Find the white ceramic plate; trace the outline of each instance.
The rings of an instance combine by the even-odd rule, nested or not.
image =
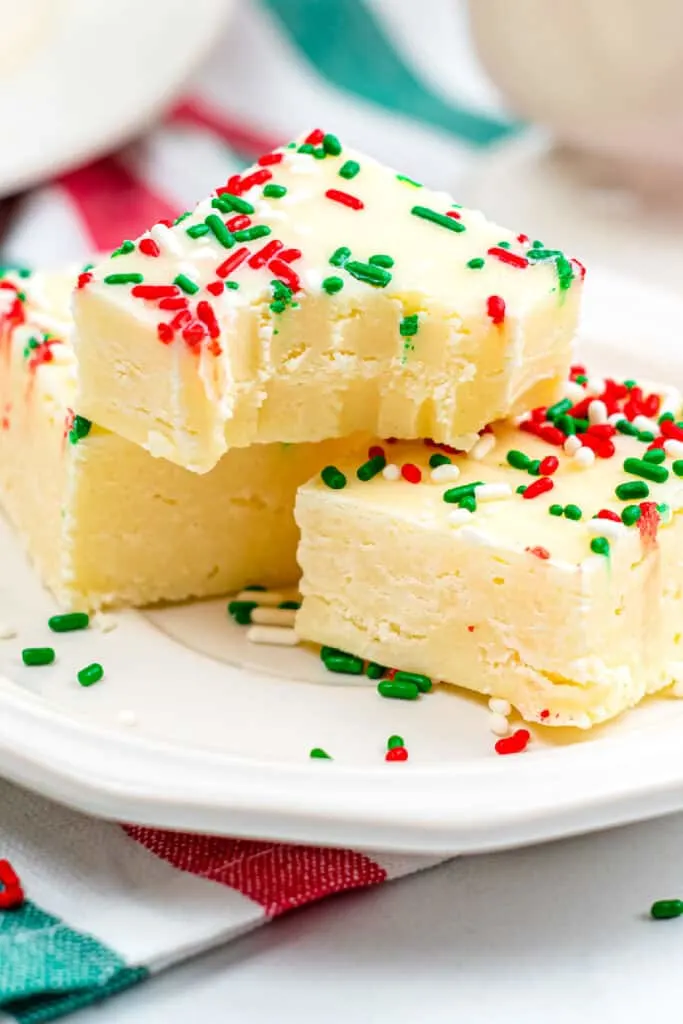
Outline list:
[[[2,143],[0,147],[0,195],[9,194],[120,145],[142,129],[158,115],[216,39],[234,0],[148,0],[144,3],[132,0],[26,0],[0,0],[0,108],[2,112]]]
[[[422,853],[476,851],[533,842],[646,817],[683,807],[683,702],[667,696],[651,700],[616,723],[570,740],[569,733],[538,729],[525,755],[503,758],[495,755],[483,701],[444,687],[414,704],[379,699],[371,682],[326,674],[313,650],[264,648],[247,644],[244,631],[227,620],[225,600],[116,616],[117,628],[107,634],[95,626],[81,633],[50,635],[46,621],[55,606],[39,586],[8,528],[0,522],[0,619],[19,627],[18,637],[0,642],[0,771],[9,778],[83,810],[121,820],[219,833]],[[595,274],[588,288],[584,330],[593,366],[682,382],[683,303],[626,280]],[[29,669],[19,662],[22,646],[54,644],[59,657],[53,666]],[[410,762],[387,764],[382,759],[388,735],[401,733],[410,749]],[[93,659],[105,664],[106,679],[83,690],[74,679],[77,669]],[[335,761],[309,761],[312,746],[327,748]]]

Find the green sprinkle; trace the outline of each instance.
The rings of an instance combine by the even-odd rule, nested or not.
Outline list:
[[[502,241],[498,241],[496,244],[498,248],[508,249],[508,251],[511,247],[511,243],[508,241],[504,240]]]
[[[400,747],[404,747],[405,743],[403,737],[397,734],[394,734],[388,738],[387,743],[387,749],[391,750]]]
[[[554,421],[568,412],[572,405],[571,399],[565,398],[548,407],[546,411],[546,418],[549,420]]]
[[[48,625],[51,630],[55,632],[66,632],[84,629],[88,627],[90,619],[88,614],[83,612],[75,612],[73,613],[60,614],[52,616],[48,619]]]
[[[610,548],[609,541],[604,537],[595,537],[591,540],[590,547],[592,552],[596,554],[607,556],[609,555]]]
[[[344,288],[344,283],[343,279],[337,276],[331,276],[324,279],[321,286],[324,291],[329,294],[335,294]]]
[[[270,235],[272,230],[268,225],[262,224],[264,225],[256,225],[234,233],[234,239],[239,242],[246,242]]]
[[[551,504],[548,510],[551,515],[558,517],[562,516],[564,512],[564,507],[560,504]]]
[[[240,287],[238,282],[233,280],[229,280],[224,282],[226,288],[236,290]]]
[[[79,415],[75,415],[69,433],[69,440],[71,444],[75,444],[87,436],[91,430],[92,424],[87,418]]]
[[[450,457],[438,452],[431,455],[429,459],[429,466],[432,468],[436,468],[439,466],[453,463]]]
[[[527,467],[527,470],[530,475],[536,476],[540,475],[540,459],[531,459]]]
[[[637,386],[638,382],[634,379],[627,379],[623,381],[624,386],[629,390],[631,390]]]
[[[294,600],[286,600],[279,603],[278,608],[282,609],[293,610],[299,610],[301,606],[301,602]]]
[[[485,265],[485,259],[480,257],[475,257],[466,262],[466,266],[471,269],[482,269]]]
[[[112,258],[132,252],[135,248],[135,244],[130,240],[125,240],[119,247],[110,254]]]
[[[615,492],[616,496],[621,500],[627,501],[643,499],[649,497],[649,489],[648,484],[643,481],[633,481],[620,484],[616,487]]]
[[[423,206],[415,206],[410,210],[411,214],[431,222],[437,225],[457,233],[464,232],[466,229],[465,225],[460,221],[442,214]]]
[[[622,510],[621,517],[622,521],[626,526],[630,526],[636,523],[640,518],[642,514],[642,511],[638,505],[629,505]]]
[[[104,674],[102,664],[94,662],[78,671],[77,676],[78,681],[83,687],[88,687],[101,680]]]
[[[625,472],[632,474],[657,483],[664,483],[669,477],[669,470],[665,467],[642,459],[634,458],[627,458],[624,462],[623,467]]]
[[[402,337],[410,337],[416,335],[419,329],[419,318],[418,314],[412,314],[402,318],[399,327],[399,332]]]
[[[477,503],[475,495],[465,495],[458,503],[459,507],[473,513],[477,510]]]
[[[368,262],[373,265],[387,269],[391,269],[394,265],[394,260],[390,255],[384,254],[377,254],[370,257]]]
[[[560,250],[551,250],[533,246],[527,253],[528,257],[533,260],[549,260],[565,256]]]
[[[376,455],[368,460],[358,468],[356,474],[359,480],[364,481],[368,481],[379,474],[383,470],[386,465],[386,459],[384,455]]]
[[[511,449],[506,454],[506,459],[509,465],[517,469],[525,470],[529,467],[531,460],[526,454],[518,450]]]
[[[516,489],[516,493],[522,495],[524,494],[528,486],[524,484],[520,484]]]
[[[266,198],[280,198],[287,194],[287,187],[273,183],[265,184],[263,191],[263,196]]]
[[[532,241],[532,246],[530,246],[534,249],[541,249],[545,248],[544,243],[537,239]]]
[[[176,276],[173,283],[183,290],[186,293],[192,295],[199,291],[199,286],[187,276],[181,273]]]
[[[204,223],[199,223],[191,226],[186,229],[186,234],[190,237],[194,239],[207,235],[210,231],[210,228]]]
[[[316,748],[311,749],[309,756],[312,759],[327,759],[332,760],[331,756],[322,748]]]
[[[588,377],[582,374],[575,377],[575,382],[581,385],[586,385],[588,381]]]
[[[683,477],[683,459],[676,459],[672,464],[672,469],[675,475],[679,477]]]
[[[179,224],[191,216],[191,211],[187,210],[178,216],[174,221],[174,225]]]
[[[252,584],[242,588],[245,590],[255,592],[265,592],[269,589],[264,585]]]
[[[683,916],[683,901],[679,899],[667,899],[653,902],[650,912],[653,919],[671,919]]]
[[[417,686],[418,690],[423,693],[429,692],[432,688],[432,682],[430,678],[422,674],[405,671],[397,671],[394,675],[394,681],[400,683],[411,683]]]
[[[251,215],[255,213],[255,208],[253,204],[239,196],[236,196],[230,193],[225,193],[220,197],[227,202],[229,206],[229,211],[240,213],[246,215]]]
[[[615,424],[617,431],[628,436],[637,436],[639,432],[637,428],[627,419],[621,419]]]
[[[577,433],[585,433],[588,429],[590,424],[587,419],[578,418],[574,418],[574,422],[576,429]]]
[[[396,177],[397,180],[414,187],[419,188],[423,187],[422,184],[411,178],[407,176],[401,174],[397,174]]]
[[[576,420],[571,416],[566,414],[558,417],[555,421],[555,425],[567,436],[571,436],[577,434],[577,425]]]
[[[332,465],[328,465],[321,471],[321,479],[326,486],[332,489],[343,489],[346,485],[347,481],[345,475],[336,467]]]
[[[392,276],[387,270],[369,263],[363,263],[359,261],[348,260],[344,263],[343,267],[350,275],[356,279],[369,284],[375,287],[385,287],[390,283]]]
[[[228,612],[238,625],[249,625],[251,622],[251,613],[258,605],[256,601],[239,601],[235,600],[228,603]]]
[[[558,276],[558,280],[560,291],[567,291],[571,285],[574,278],[574,270],[570,261],[562,254],[556,261],[556,268]]]
[[[325,134],[322,141],[322,145],[326,154],[333,156],[337,156],[341,154],[342,150],[342,146],[338,138],[332,134]]]
[[[345,246],[338,247],[329,259],[329,263],[334,266],[340,267],[344,265],[351,255],[351,250]]]
[[[359,163],[353,160],[347,160],[342,166],[339,171],[339,175],[347,180],[354,178],[360,172],[360,167]]]
[[[420,692],[416,684],[412,682],[397,682],[394,680],[383,680],[378,683],[377,691],[381,697],[392,699],[411,700],[416,700],[419,696]]]
[[[22,650],[22,660],[25,665],[30,666],[40,666],[53,663],[55,659],[55,652],[53,648],[49,647],[34,647],[30,648],[26,648]]]
[[[447,490],[443,496],[443,500],[448,503],[459,503],[465,496],[475,496],[475,488],[482,485],[484,481],[478,481],[471,483],[458,486]]]
[[[381,679],[385,674],[387,670],[385,666],[375,662],[369,662],[366,667],[366,674],[368,678],[375,680]]]
[[[103,280],[105,284],[114,285],[139,284],[143,282],[144,279],[141,273],[134,272],[132,273],[116,273],[105,276]]]
[[[314,154],[315,150],[314,146],[310,143],[304,143],[298,147],[297,152],[312,155]]]
[[[209,214],[205,219],[205,223],[216,239],[223,247],[230,248],[234,246],[235,242],[235,237],[227,228],[220,217],[215,214]]]
[[[672,412],[666,412],[661,415],[658,419],[658,424],[662,424],[664,422],[672,422],[676,419]]]
[[[573,521],[577,521],[581,520],[583,514],[581,508],[574,504],[568,504],[564,510],[564,517]]]
[[[327,652],[323,655],[321,651],[321,657],[327,670],[334,673],[357,675],[363,674],[364,666],[363,659],[356,656],[339,651]],[[322,651],[327,651],[324,647]]]
[[[5,276],[9,273],[15,273],[22,278],[27,278],[31,276],[32,271],[25,267],[15,264],[0,264],[0,278]],[[86,272],[93,268],[94,264],[89,264],[83,268],[81,272]]]
[[[657,505],[657,510],[661,517],[663,521],[668,522],[670,519],[671,511],[671,507],[666,503],[661,503]]]
[[[638,432],[637,437],[638,440],[644,443],[651,443],[656,438],[653,432],[645,430]]]
[[[645,452],[643,456],[644,461],[660,465],[666,460],[666,452],[661,448],[655,448]]]

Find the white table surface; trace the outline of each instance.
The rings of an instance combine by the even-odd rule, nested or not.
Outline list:
[[[654,898],[683,895],[683,814],[659,821],[529,849],[494,855],[458,859],[420,875],[369,891],[329,900],[319,906],[289,915],[255,933],[72,1018],[76,1024],[187,1024],[201,1021],[240,1024],[302,1024],[305,1020],[331,1024],[518,1024],[624,1023],[680,1019],[680,996],[676,994],[683,950],[683,920],[651,921],[647,912]]]

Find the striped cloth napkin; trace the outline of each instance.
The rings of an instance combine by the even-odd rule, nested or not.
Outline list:
[[[239,5],[233,21],[194,85],[150,134],[122,151],[65,174],[14,204],[0,249],[0,260],[32,266],[85,260],[92,251],[111,249],[160,218],[174,217],[254,157],[309,127],[320,125],[435,187],[453,188],[471,158],[515,129],[502,116],[471,54],[462,7],[456,0],[350,0],[263,0]],[[375,884],[430,866],[436,860],[191,835],[101,822],[54,805],[0,781],[0,905],[12,902],[20,884],[26,901],[15,909],[0,911],[0,1017],[30,1024],[51,1020],[128,987],[203,950],[232,939],[286,911],[336,893]]]

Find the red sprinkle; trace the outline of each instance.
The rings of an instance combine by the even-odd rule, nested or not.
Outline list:
[[[522,495],[523,499],[532,499],[553,489],[554,485],[553,481],[548,477],[540,477],[527,486]]]
[[[298,276],[287,263],[278,258],[274,258],[269,264],[269,268],[276,277],[280,279],[291,288],[292,292],[296,292],[300,290],[301,284]]]
[[[566,439],[565,436],[559,428],[549,424],[540,426],[537,432],[539,437],[547,443],[561,447]]]
[[[0,861],[0,909],[8,910],[17,908],[22,905],[25,899],[19,878],[9,861],[4,859]]]
[[[192,321],[192,317],[188,309],[183,309],[171,320],[170,325],[173,330],[180,330],[186,327]]]
[[[540,475],[547,476],[554,474],[559,467],[559,460],[556,456],[550,455],[541,460],[539,470]]]
[[[324,131],[318,128],[311,131],[305,139],[305,144],[314,145],[312,146],[318,145],[323,142],[324,136]]]
[[[503,323],[505,319],[506,306],[503,298],[496,295],[488,296],[487,303],[487,314],[495,325],[499,325]]]
[[[667,438],[662,436],[655,438],[655,440],[649,444],[647,450],[649,451],[655,449],[662,449],[666,442]]]
[[[647,501],[640,503],[641,515],[637,522],[643,546],[648,550],[657,545],[657,534],[660,521],[660,516],[655,502]]]
[[[587,434],[600,439],[609,439],[615,436],[617,432],[615,427],[610,424],[606,423],[604,424],[598,424],[590,425],[587,431]]]
[[[368,458],[371,459],[377,457],[385,457],[385,452],[383,447],[376,445],[372,445],[368,450]]]
[[[217,296],[221,294],[224,290],[224,285],[222,281],[218,280],[206,284],[206,289],[211,295]]]
[[[546,418],[547,406],[540,406],[532,409],[529,415],[534,422],[545,422]]]
[[[131,290],[132,296],[149,300],[156,300],[173,297],[180,294],[180,289],[175,285],[149,285],[142,284],[134,286]]]
[[[169,228],[173,227],[173,221],[170,219],[162,219],[157,222],[158,223]]]
[[[84,272],[79,275],[77,281],[77,289],[80,290],[84,288],[92,279],[93,275],[89,272]]]
[[[168,323],[160,322],[157,326],[157,334],[160,341],[165,344],[170,344],[174,338],[174,330]]]
[[[364,208],[363,202],[358,198],[348,193],[335,189],[330,189],[325,192],[326,197],[345,206],[355,210],[359,210]]]
[[[582,444],[592,449],[597,456],[604,459],[612,457],[616,451],[615,446],[611,440],[597,437],[590,433],[576,435]]]
[[[272,178],[272,172],[265,167],[239,180],[239,190],[238,195],[248,191],[252,188],[258,185],[264,184]]]
[[[301,250],[294,248],[288,248],[281,251],[278,258],[283,261],[289,263],[293,262],[302,256]]]
[[[182,336],[186,343],[192,347],[199,345],[206,335],[206,328],[204,324],[197,320],[192,320],[188,326],[183,329]]]
[[[519,268],[526,268],[530,263],[526,257],[516,254],[504,248],[495,246],[488,249],[488,255],[495,257],[501,262]]]
[[[238,214],[226,220],[225,225],[229,231],[236,231],[245,229],[251,225],[251,218],[244,214]]]
[[[530,734],[528,730],[524,729],[518,729],[512,734],[497,741],[495,745],[495,750],[498,754],[503,755],[518,753],[524,751],[530,740]]]
[[[652,418],[658,414],[661,403],[661,399],[659,395],[655,393],[651,393],[643,402],[643,410],[645,415]]]
[[[548,709],[544,709],[539,712],[539,718],[542,720],[548,719],[550,715],[550,711]]]
[[[473,632],[475,630],[475,626],[473,625],[469,625],[468,624],[467,629],[469,632]]]
[[[401,474],[404,479],[410,483],[417,484],[421,482],[422,478],[422,473],[419,467],[411,463],[402,464],[401,470]]]
[[[149,257],[158,257],[160,254],[160,249],[155,240],[149,237],[141,239],[138,247],[140,252]]]
[[[596,514],[595,518],[604,519],[616,522],[621,522],[621,517],[616,513],[608,509],[603,508]]]
[[[545,547],[538,545],[540,546],[528,547],[525,550],[529,553],[543,560],[548,560],[550,557],[550,553]]]
[[[672,439],[683,440],[683,429],[678,426],[674,421],[664,420],[659,425],[660,432],[666,439]]]
[[[257,161],[260,166],[269,166],[279,164],[283,158],[283,152],[274,152],[261,156]]]
[[[408,760],[408,752],[406,748],[401,746],[395,747],[388,750],[385,755],[385,761],[392,762],[400,761],[403,762]]]
[[[570,258],[570,263],[575,267],[578,272],[582,281],[585,278],[586,270],[585,266],[577,259],[573,258]]]
[[[461,216],[459,212],[455,210],[450,210],[446,212],[446,216],[450,217],[452,219],[457,220],[461,220]]]
[[[283,243],[277,239],[273,239],[251,255],[248,261],[249,266],[257,269],[266,265],[272,258],[276,256],[283,247]]]
[[[529,241],[529,236],[523,233],[519,233],[517,237],[517,241],[521,244],[527,244]]]
[[[229,274],[240,266],[249,255],[249,251],[247,247],[243,246],[234,252],[221,264],[216,269],[216,273],[219,278],[226,278]]]
[[[164,310],[175,311],[187,308],[188,304],[188,300],[183,296],[174,297],[162,298],[159,303],[159,308]]]
[[[219,325],[212,306],[207,300],[201,300],[197,305],[197,316],[206,326],[208,330],[210,338],[214,339],[218,337],[220,333]]]
[[[214,356],[218,356],[222,353],[222,349],[220,345],[217,340],[214,338],[210,340],[207,348],[210,354]]]

